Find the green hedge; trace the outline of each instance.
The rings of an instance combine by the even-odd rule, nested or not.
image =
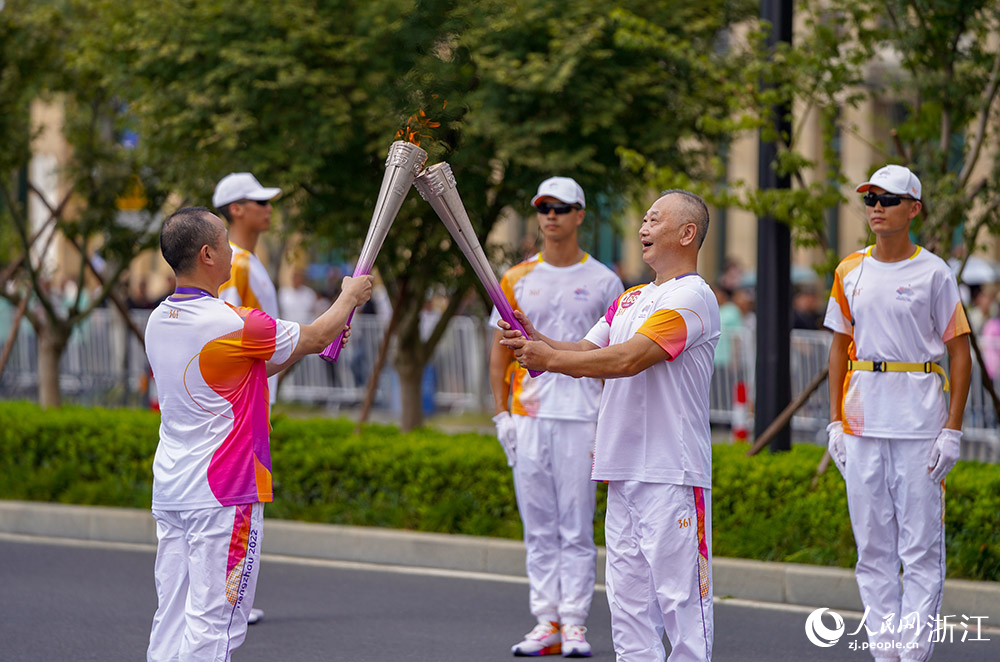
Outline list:
[[[405,434],[392,427],[371,425],[355,436],[353,422],[341,420],[296,420],[280,417],[273,423],[272,446],[276,501],[267,508],[268,517],[512,538],[521,538],[511,476],[495,438],[477,434],[445,434],[424,429]],[[149,508],[152,456],[156,447],[158,415],[139,411],[66,408],[45,411],[32,404],[0,402],[0,498]],[[715,446],[713,466],[713,552],[721,556],[851,567],[856,560],[842,480],[833,467],[812,484],[823,449],[801,444],[789,453],[746,458],[745,447]],[[963,462],[949,475],[946,520],[949,576],[1000,581],[1000,466]],[[600,485],[595,529],[598,542],[603,543],[604,487]]]

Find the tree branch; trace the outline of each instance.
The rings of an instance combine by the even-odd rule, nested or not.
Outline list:
[[[110,299],[121,314],[127,326],[132,333],[145,348],[144,333],[130,317],[127,306],[112,289],[128,265],[119,265],[113,277],[106,282],[103,277],[94,267],[83,248],[77,242],[75,238],[67,237],[72,246],[80,253],[81,259],[86,265],[102,287],[102,291],[90,304],[83,313],[78,313],[77,320],[85,317],[105,298]]]
[[[998,49],[990,76],[990,80],[985,91],[979,119],[977,123],[975,137],[972,142],[972,148],[968,153],[959,176],[959,186],[964,188],[972,174],[973,169],[979,158],[986,134],[986,130],[990,115],[990,110],[1000,88],[1000,49]]]
[[[903,165],[908,165],[911,160],[899,136],[897,129],[894,128],[890,130],[890,134],[896,147],[897,151],[903,160]]]
[[[0,360],[0,375],[2,375],[18,335],[21,320],[25,313],[30,295],[22,297],[12,322],[11,329]]]
[[[454,293],[449,299],[448,304],[437,321],[433,330],[424,345],[424,351],[429,360],[439,342],[443,336],[451,319],[454,317],[468,292],[470,286],[467,284]]]

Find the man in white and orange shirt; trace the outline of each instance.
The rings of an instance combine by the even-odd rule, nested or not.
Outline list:
[[[159,605],[153,619],[147,662],[190,660],[226,662],[244,639],[258,577],[264,503],[272,501],[267,377],[309,353],[318,353],[344,329],[350,312],[370,297],[371,277],[345,278],[341,297],[309,326],[273,318],[256,309],[233,306],[216,298],[219,287],[230,277],[231,249],[224,223],[205,208],[182,208],[164,222],[160,237],[162,254],[176,275],[177,290],[153,311],[146,328],[146,353],[158,386],[161,417],[158,446],[154,457],[152,503],[158,542],[154,573]]]
[[[919,179],[904,166],[887,165],[856,189],[862,193],[875,244],[846,257],[837,268],[824,324],[834,332],[829,361],[830,403],[829,452],[845,478],[850,518],[858,549],[856,576],[863,603],[868,610],[869,638],[876,661],[929,660],[933,649],[930,633],[940,608],[945,575],[944,520],[944,478],[959,458],[962,420],[970,381],[969,327],[953,273],[943,260],[911,242],[910,223],[920,212],[922,187]],[[948,353],[949,374],[937,363]]]
[[[491,349],[490,376],[498,435],[513,469],[516,498],[523,525],[529,590],[529,607],[538,624],[511,650],[514,655],[539,655],[590,656],[591,648],[585,637],[585,626],[594,590],[596,551],[593,535],[595,486],[590,477],[598,407],[602,385],[600,379],[580,379],[548,372],[533,379],[513,361],[512,352],[498,344],[502,333],[497,329]],[[500,285],[513,308],[523,312],[552,339],[565,340],[580,338],[624,289],[619,277],[579,247],[578,230],[585,217],[585,194],[575,179],[554,176],[542,182],[532,201],[543,238],[542,251],[505,272]],[[494,309],[492,323],[500,318]]]
[[[606,585],[617,659],[632,662],[663,662],[666,653],[661,640],[665,632],[671,644],[670,662],[708,662],[711,657],[714,630],[711,569],[711,446],[709,416],[709,386],[713,370],[713,354],[720,335],[719,304],[710,286],[696,273],[698,252],[708,231],[709,215],[703,200],[688,191],[666,191],[646,212],[639,232],[644,260],[656,273],[654,282],[629,289],[619,297],[580,342],[557,341],[538,332],[527,318],[521,319],[533,341],[525,341],[517,331],[505,330],[503,344],[513,350],[522,367],[573,376],[605,379],[598,418],[592,478],[609,482],[606,524]]]
[[[250,172],[228,174],[218,182],[212,197],[213,205],[228,222],[233,256],[230,277],[219,291],[219,298],[236,306],[255,308],[274,318],[279,316],[278,296],[275,287],[266,268],[255,253],[259,237],[270,228],[272,209],[271,202],[282,194],[279,188],[263,187]],[[273,405],[277,397],[278,379],[276,375],[269,379],[270,401]]]

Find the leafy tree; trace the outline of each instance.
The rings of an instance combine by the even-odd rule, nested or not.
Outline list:
[[[824,211],[846,200],[842,192],[849,183],[836,147],[837,135],[860,132],[844,111],[869,102],[899,105],[900,117],[882,119],[882,134],[871,147],[880,155],[871,165],[873,170],[887,162],[902,163],[917,172],[924,186],[925,207],[913,226],[923,245],[947,257],[953,250],[971,251],[985,233],[1000,233],[1000,100],[1000,46],[995,37],[1000,29],[1000,5],[990,0],[882,0],[865,4],[850,0],[809,0],[795,7],[804,18],[792,44],[780,44],[772,54],[765,46],[766,25],[751,26],[735,55],[743,60],[740,76],[726,81],[720,75],[715,81],[728,90],[729,112],[723,120],[706,128],[719,145],[753,131],[780,144],[774,168],[793,179],[793,189],[761,191],[744,182],[719,189],[724,165],[721,159],[706,161],[696,178],[671,167],[655,168],[639,154],[633,163],[653,181],[698,187],[719,205],[739,207],[789,223],[800,243],[827,247]],[[813,134],[806,122],[815,115],[819,122],[822,148],[818,159],[807,158],[804,141]],[[777,135],[771,111],[780,105],[793,109],[791,134]],[[838,257],[831,253],[826,267],[832,270]]]
[[[694,8],[685,2],[492,0],[471,4],[448,0],[291,1],[278,4],[256,0],[169,0],[159,3],[113,3],[116,80],[128,93],[148,160],[166,163],[162,177],[194,199],[205,199],[220,173],[245,168],[288,191],[286,206],[293,225],[355,256],[365,235],[390,141],[410,116],[421,110],[437,127],[424,124],[421,145],[430,152],[429,163],[447,159],[454,171],[464,200],[482,241],[506,208],[525,210],[538,181],[558,172],[575,176],[593,199],[628,192],[635,178],[621,168],[621,150],[638,150],[656,163],[683,169],[702,155],[702,123],[725,112],[722,90],[713,85],[708,73],[726,62],[716,43],[727,22],[752,10],[748,3],[711,0]],[[448,323],[475,287],[474,276],[429,207],[413,193],[402,209],[377,261],[395,305],[397,344],[396,365],[402,384],[404,429],[421,423],[419,379]],[[434,291],[450,301],[429,338],[419,337],[420,310]],[[646,26],[665,26],[654,34]]]
[[[24,312],[38,336],[39,402],[46,407],[60,404],[58,363],[74,327],[112,296],[132,257],[152,241],[146,229],[150,215],[138,213],[139,223],[123,224],[119,218],[118,199],[143,190],[147,211],[156,209],[164,198],[121,139],[124,128],[121,101],[102,81],[101,62],[94,57],[98,22],[94,8],[84,1],[34,2],[11,0],[0,9],[0,203],[3,234],[15,240],[2,254],[4,283],[2,296],[17,306],[32,297]],[[32,143],[48,128],[32,126],[30,105],[41,100],[62,107],[65,117],[61,130],[71,155],[58,169],[62,198],[55,201],[46,198],[42,185],[28,174]],[[42,261],[43,246],[60,236],[77,250],[81,259],[75,278],[78,297],[64,302],[51,286],[49,269]],[[34,199],[44,204],[48,216],[38,228],[30,225],[27,206]],[[92,267],[97,251],[107,267],[102,273]],[[94,278],[100,284],[95,295],[82,295]]]
[[[850,110],[872,102],[877,107],[897,106],[899,116],[879,118],[881,135],[870,146],[877,155],[870,170],[889,162],[907,165],[922,179],[924,206],[912,227],[920,243],[940,255],[970,255],[987,234],[1000,235],[1000,71],[1000,6],[993,0],[879,0],[862,4],[854,0],[807,0],[795,5],[801,20],[792,44],[781,44],[771,53],[766,46],[766,25],[752,25],[733,55],[743,60],[739,77],[714,79],[728,91],[728,114],[705,127],[713,144],[724,145],[741,135],[756,132],[779,145],[773,168],[793,179],[791,190],[760,190],[744,181],[722,186],[725,170],[722,158],[706,159],[698,171],[684,171],[670,166],[658,167],[643,154],[630,155],[633,168],[661,186],[685,186],[699,191],[718,206],[741,208],[788,223],[798,244],[824,247],[828,258],[816,267],[831,273],[840,257],[827,243],[826,211],[847,200],[843,192],[852,190],[837,148],[838,135],[867,133],[852,123]],[[779,107],[792,108],[791,133],[778,135],[772,113]],[[815,116],[820,128],[820,157],[806,157],[813,130],[807,123]]]

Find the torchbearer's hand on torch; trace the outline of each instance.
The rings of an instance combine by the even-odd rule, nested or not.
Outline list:
[[[536,330],[531,322],[522,312],[515,310],[513,314],[515,318],[521,325],[524,330],[525,334],[522,334],[520,330],[512,328],[510,324],[502,318],[498,320],[497,324],[503,332],[503,338],[523,338],[526,334],[528,338],[542,340],[543,338]]]
[[[519,311],[514,311],[514,316],[523,327],[528,336],[540,340],[530,340],[523,335],[520,330],[512,328],[508,322],[502,319],[498,320],[497,324],[503,331],[503,337],[500,341],[501,345],[506,347],[514,352],[515,357],[524,369],[545,371],[545,369],[539,362],[547,360],[554,350],[544,341],[544,337],[537,333],[533,326],[525,315]]]
[[[537,332],[528,318],[519,309],[512,312],[519,323],[520,322],[526,333],[529,338],[541,340],[542,336]]]
[[[553,354],[555,350],[543,341],[534,341],[526,339],[516,330],[505,328],[504,335],[499,344],[512,350],[517,361],[524,368],[530,370],[546,371],[549,359]],[[501,319],[500,324],[506,324]]]
[[[366,276],[344,277],[341,287],[341,296],[354,298],[353,308],[361,307],[370,299],[374,278],[370,275],[364,275]]]

